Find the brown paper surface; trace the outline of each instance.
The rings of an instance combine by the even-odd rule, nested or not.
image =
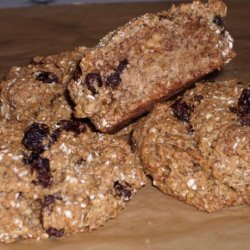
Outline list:
[[[59,239],[51,239],[38,242],[33,240],[23,241],[8,245],[0,244],[0,250],[37,250],[50,249],[55,250],[106,249],[110,250],[117,249],[157,249],[223,249],[234,249],[241,250],[250,249],[250,206],[241,206],[229,208],[210,214],[198,210],[163,194],[150,184],[138,193],[118,218],[110,221],[103,227],[91,233],[83,233]],[[132,18],[146,12],[153,12],[168,8],[170,4],[164,3],[112,4],[103,5],[65,6],[27,8],[19,9],[0,10],[0,79],[4,75],[9,67],[13,65],[25,65],[34,55],[47,55],[70,49],[76,46],[85,45],[90,46],[95,45],[100,38],[108,32]],[[235,39],[235,48],[238,56],[220,72],[212,75],[213,78],[220,79],[237,78],[241,80],[250,80],[250,1],[246,0],[225,0],[229,7],[229,12],[225,24]]]

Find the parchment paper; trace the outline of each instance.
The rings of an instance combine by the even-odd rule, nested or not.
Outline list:
[[[21,241],[8,245],[0,244],[0,250],[36,250],[51,249],[55,250],[104,249],[137,249],[210,249],[234,249],[241,250],[250,249],[250,206],[241,206],[224,209],[212,214],[201,212],[196,209],[163,194],[149,183],[148,186],[141,190],[128,205],[118,218],[110,221],[103,227],[91,233],[83,233],[59,239],[51,239],[38,242],[32,240],[28,241]],[[120,4],[43,7],[16,9],[0,10],[0,79],[11,65],[25,65],[34,55],[48,55],[82,45],[93,46],[103,35],[132,18],[146,12],[153,12],[168,8],[170,3],[141,3],[137,4]],[[226,79],[234,77],[243,80],[250,80],[250,0],[226,1],[229,7],[229,11],[226,25],[236,40],[235,44],[237,55],[233,62],[227,65],[222,72],[214,74],[210,77],[218,79]]]

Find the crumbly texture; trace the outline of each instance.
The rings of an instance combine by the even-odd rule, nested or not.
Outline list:
[[[52,211],[43,210],[43,227],[46,229],[52,227],[58,230],[64,229],[64,233],[68,234],[80,231],[90,231],[104,224],[108,219],[116,217],[124,207],[126,203],[130,200],[135,192],[144,185],[146,181],[138,160],[134,158],[128,145],[124,142],[102,134],[83,134],[77,137],[67,134],[63,134],[55,145],[54,145],[42,155],[50,160],[51,170],[53,174],[54,188],[53,186],[49,194],[60,194],[61,199],[58,199],[55,203]],[[61,179],[65,179],[65,184],[61,184]]]
[[[60,237],[78,232],[90,231],[103,225],[108,219],[115,218],[130,200],[139,188],[145,185],[146,179],[138,159],[134,156],[126,143],[111,136],[91,132],[83,122],[75,121],[64,121],[57,125],[56,129],[52,131],[46,124],[34,123],[25,129],[23,123],[17,123],[0,121],[0,134],[1,141],[0,150],[0,195],[0,241],[8,243],[20,239],[33,238],[37,240],[47,238],[51,236]]]
[[[98,129],[105,132],[113,132],[129,123],[133,119],[151,108],[155,103],[176,93],[191,83],[227,63],[234,57],[233,44],[233,39],[224,28],[222,19],[226,14],[226,6],[219,0],[211,0],[205,4],[199,1],[195,1],[191,4],[182,4],[177,7],[173,6],[169,11],[164,11],[157,14],[147,14],[135,19],[104,37],[96,47],[87,51],[80,64],[82,71],[78,78],[69,84],[70,95],[76,104],[75,115],[80,118],[89,117]]]
[[[23,156],[25,149],[22,145],[21,142],[23,136],[24,126],[20,123],[6,122],[2,121],[0,123],[0,136],[1,140],[0,151],[0,180],[1,178],[0,187],[0,215],[1,219],[0,226],[0,242],[12,242],[20,237],[25,238],[32,238],[47,237],[43,232],[39,218],[40,214],[40,204],[38,200],[42,190],[41,186],[34,185],[31,183],[32,177],[31,168],[23,163]]]
[[[227,206],[243,204],[250,204],[250,84],[232,80],[223,82],[208,82],[200,83],[193,89],[187,92],[184,97],[165,104],[159,104],[140,126],[135,130],[134,137],[137,144],[139,156],[147,174],[152,176],[154,185],[164,192],[200,209],[205,211],[212,212]]]
[[[69,95],[67,89],[68,82],[71,80],[79,66],[79,62],[83,55],[86,49],[85,47],[79,47],[72,51],[46,57],[39,56],[34,58],[28,66],[22,67],[14,67],[10,69],[7,75],[0,85],[0,99],[1,103],[0,110],[2,119],[26,122],[33,121],[42,122],[48,124],[53,124],[63,119],[69,119],[72,113],[72,109],[69,102]]]

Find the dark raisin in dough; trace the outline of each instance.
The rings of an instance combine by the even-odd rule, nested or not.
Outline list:
[[[59,81],[59,80],[58,76],[51,72],[41,71],[41,73],[40,71],[36,77],[36,80],[41,81],[44,83],[58,83]]]
[[[184,102],[180,99],[176,100],[171,106],[173,112],[175,116],[176,117],[180,120],[182,121],[189,122],[190,117],[191,113],[191,107],[185,102]]]
[[[44,186],[42,187],[46,188],[52,185],[52,176],[51,172],[49,159],[40,157],[39,156],[38,160],[34,161],[32,165],[31,166],[31,170],[34,171],[35,169],[36,173],[36,180],[34,181],[32,182],[34,183],[32,184]]]
[[[102,85],[102,81],[101,77],[99,73],[90,73],[86,75],[85,79],[85,83],[88,89],[91,91],[93,95],[97,94],[96,86],[97,87],[101,87]]]
[[[45,138],[49,135],[49,129],[47,125],[46,124],[38,123],[33,123],[33,124],[26,128],[22,142],[23,144],[27,149],[35,151],[40,150],[44,148],[43,142]]]

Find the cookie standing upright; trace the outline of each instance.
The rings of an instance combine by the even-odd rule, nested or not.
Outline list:
[[[59,123],[54,131],[47,124],[34,123],[25,128],[23,123],[17,123],[1,121],[0,125],[0,176],[1,180],[0,187],[0,214],[1,218],[0,225],[0,241],[8,243],[20,239],[43,239],[52,236],[59,237],[85,231],[90,231],[104,225],[107,220],[115,218],[132,198],[139,188],[145,185],[146,179],[138,159],[132,153],[129,146],[123,141],[117,139],[112,136],[94,133],[89,129],[85,123],[79,121],[65,120]]]
[[[34,58],[28,66],[22,67],[14,67],[10,69],[7,75],[0,85],[1,115],[2,119],[20,121],[24,122],[35,121],[43,122],[49,124],[57,123],[60,120],[70,118],[72,111],[68,101],[67,87],[68,83],[74,75],[79,63],[86,49],[85,47],[79,47],[74,50],[51,56],[45,57],[38,56]]]
[[[223,82],[208,83],[200,83],[193,89],[185,93],[184,97],[165,104],[159,104],[154,110],[140,125],[133,134],[138,148],[138,152],[146,173],[152,176],[154,185],[164,192],[200,209],[210,212],[215,211],[227,206],[243,204],[250,204],[250,85],[232,80]]]
[[[206,3],[195,1],[190,4],[184,4],[156,14],[147,14],[135,19],[104,37],[96,47],[87,51],[80,64],[82,72],[77,79],[69,84],[70,95],[76,104],[75,115],[80,118],[89,117],[98,129],[105,132],[112,132],[126,125],[133,119],[151,108],[155,103],[176,93],[201,77],[215,70],[220,68],[234,57],[233,44],[233,39],[224,28],[222,19],[226,14],[226,7],[224,3],[218,0],[211,0]]]

